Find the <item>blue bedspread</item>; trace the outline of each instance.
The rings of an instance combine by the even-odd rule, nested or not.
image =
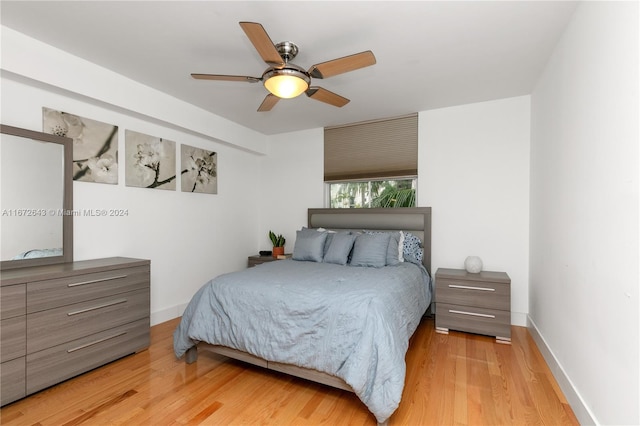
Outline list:
[[[380,423],[386,421],[399,405],[405,381],[405,356],[410,338],[430,303],[431,295],[431,280],[423,267],[408,262],[382,268],[369,268],[290,260],[282,260],[267,263],[241,271],[222,275],[208,282],[192,298],[174,335],[174,351],[178,358],[199,341],[235,348],[271,361],[291,364],[324,372],[341,378],[351,387]]]

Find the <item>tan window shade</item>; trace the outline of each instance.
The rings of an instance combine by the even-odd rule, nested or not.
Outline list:
[[[409,176],[417,176],[418,130],[417,113],[408,116],[342,126],[324,128],[324,181],[338,181],[362,179],[387,178]]]

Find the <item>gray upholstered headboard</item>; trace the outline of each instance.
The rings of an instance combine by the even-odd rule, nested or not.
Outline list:
[[[378,208],[344,209],[312,208],[308,210],[308,227],[313,228],[320,227],[335,230],[360,230],[364,229],[371,230],[400,230],[414,234],[422,240],[424,252],[423,264],[431,274],[431,207],[416,207],[414,208]]]

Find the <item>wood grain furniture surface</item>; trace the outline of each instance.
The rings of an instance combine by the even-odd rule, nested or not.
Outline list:
[[[446,334],[450,329],[488,335],[496,337],[496,341],[502,343],[509,343],[511,339],[511,322],[510,277],[504,272],[483,271],[479,273],[469,273],[465,270],[440,268],[435,273],[436,331]]]
[[[261,264],[268,262],[279,260],[271,255],[261,256],[263,255],[253,255],[248,257],[248,267],[252,267]],[[285,254],[285,256],[291,257],[291,254]]]
[[[324,228],[334,230],[368,230],[393,231],[400,230],[412,233],[420,238],[424,253],[423,264],[429,272],[431,265],[431,207],[422,207],[420,208],[404,208],[392,209],[388,208],[354,209],[333,209],[321,208],[308,210],[308,228]],[[203,349],[265,368],[278,371],[308,380],[352,392],[352,388],[341,378],[318,371],[293,365],[267,361],[259,357],[232,348],[200,342],[186,352],[185,359],[188,364],[197,361],[197,350]]]
[[[115,257],[6,270],[0,271],[0,331],[1,347],[0,362],[1,388],[0,403],[4,405],[126,355],[143,350],[149,346],[150,314],[150,260]]]

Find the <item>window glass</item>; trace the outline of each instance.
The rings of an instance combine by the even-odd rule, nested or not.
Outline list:
[[[405,178],[403,179],[393,179],[339,182],[332,182],[328,183],[329,206],[332,208],[373,208],[380,207],[385,208],[408,207],[416,207],[416,178]]]

